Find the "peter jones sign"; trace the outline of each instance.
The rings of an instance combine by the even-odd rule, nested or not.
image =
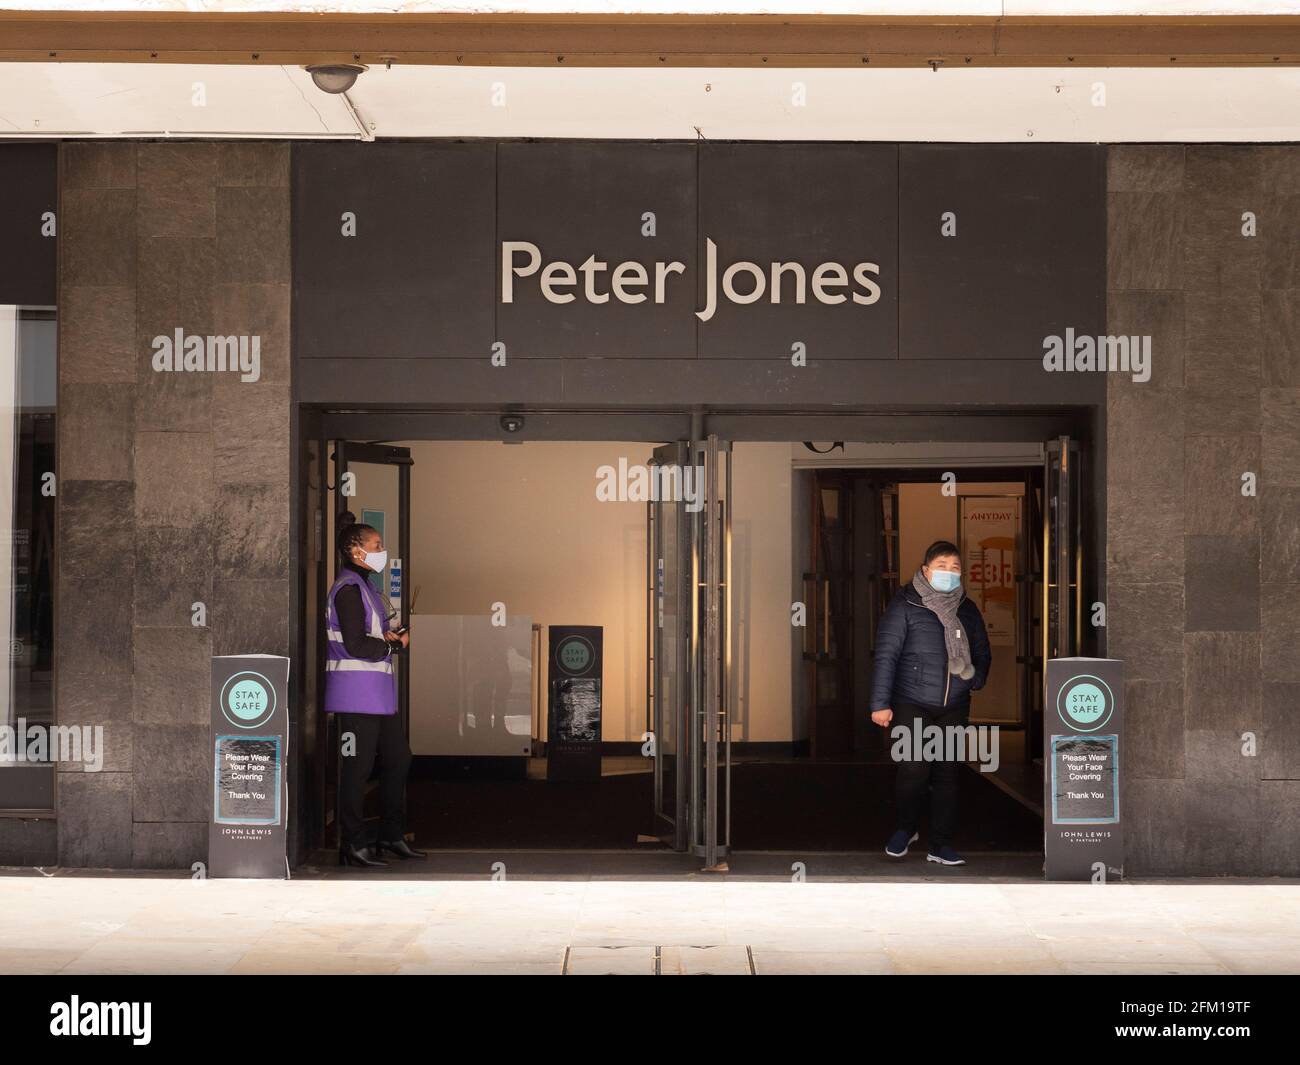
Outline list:
[[[742,260],[729,264],[719,273],[717,244],[706,237],[704,309],[695,312],[700,321],[709,321],[717,310],[719,295],[732,304],[751,304],[765,298],[775,305],[786,301],[804,305],[810,297],[821,304],[876,304],[882,293],[874,277],[881,273],[878,263],[863,261],[850,266],[836,261],[823,262],[809,270],[796,261],[775,261],[765,264]],[[612,299],[625,304],[664,303],[666,289],[674,275],[686,275],[686,264],[676,260],[645,263],[630,259],[613,265],[591,254],[579,265],[559,259],[543,264],[543,254],[538,245],[527,241],[502,241],[501,246],[501,303],[514,303],[517,279],[532,279],[548,303],[567,304],[581,298],[592,304],[606,304]]]

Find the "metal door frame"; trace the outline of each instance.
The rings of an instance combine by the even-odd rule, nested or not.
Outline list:
[[[731,444],[710,433],[705,441],[694,444],[694,452],[703,459],[705,475],[704,507],[696,516],[703,561],[697,579],[703,616],[703,636],[698,654],[700,685],[694,686],[693,729],[704,758],[693,759],[693,852],[704,860],[705,870],[726,871],[722,859],[730,853],[731,793],[731,734],[729,699],[732,666],[731,647],[731,503],[732,483]],[[719,465],[725,461],[725,468],[719,481]]]
[[[1063,434],[1045,443],[1043,521],[1043,601],[1042,646],[1044,694],[1046,683],[1046,663],[1050,657],[1078,656],[1081,650],[1083,585],[1082,554],[1083,467],[1080,443]],[[1053,626],[1053,621],[1052,606],[1056,608]]]
[[[695,540],[684,508],[679,503],[667,517],[663,499],[647,502],[647,728],[654,738],[654,812],[656,829],[670,828],[673,849],[681,851],[687,848],[688,801],[687,790],[690,732],[685,694],[692,690],[695,675],[692,666],[694,611],[687,626],[684,609],[694,602],[691,592],[696,580]],[[663,738],[668,731],[664,726],[665,717],[670,714],[675,757],[672,815],[667,814],[664,791]],[[664,595],[669,578],[674,582],[678,625],[672,647],[665,647],[662,624]],[[654,449],[651,465],[676,464],[680,470],[688,464],[689,448],[683,440]],[[669,520],[674,524],[676,572],[666,573],[663,542]],[[676,679],[672,706],[667,705],[659,668],[671,661]]]
[[[680,505],[670,519],[662,499],[648,504],[647,590],[650,605],[647,645],[647,694],[651,728],[656,738],[655,789],[656,825],[671,822],[673,846],[702,858],[707,869],[721,869],[730,847],[731,732],[729,714],[731,671],[731,444],[711,435],[703,441],[669,443],[655,450],[653,462],[703,470],[703,507],[693,514]],[[660,744],[667,714],[672,714],[676,747],[674,817],[667,817]],[[675,648],[665,646],[661,627],[662,589],[670,579],[677,584],[679,620],[690,622],[679,630]],[[663,539],[668,520],[676,521],[678,573],[663,570]],[[678,682],[673,707],[665,704],[661,670],[671,659],[677,667]]]

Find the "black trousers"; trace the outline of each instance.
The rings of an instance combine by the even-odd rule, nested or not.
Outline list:
[[[412,757],[402,725],[401,715],[338,714],[340,742],[340,781],[338,797],[338,817],[341,844],[361,847],[375,842],[365,838],[363,811],[364,789],[377,753],[380,759],[380,794],[381,822],[378,840],[397,841],[404,837],[403,801],[407,775]],[[354,735],[353,755],[348,754],[347,733]]]
[[[925,729],[932,726],[966,725],[970,707],[968,701],[961,705],[945,708],[906,702],[894,703],[891,727],[904,725],[920,734],[920,741],[908,742],[904,760],[899,761],[896,782],[896,800],[899,827],[911,833],[917,830],[927,794],[930,793],[930,828],[928,846],[932,853],[952,841],[957,819],[959,761],[916,760],[912,756],[916,748],[924,749]]]

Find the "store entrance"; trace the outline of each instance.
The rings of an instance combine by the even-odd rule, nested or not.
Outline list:
[[[801,533],[796,554],[802,561],[801,596],[808,618],[800,646],[801,674],[795,701],[805,725],[791,761],[827,787],[808,794],[808,805],[778,841],[782,845],[816,823],[823,847],[834,849],[864,846],[863,833],[888,834],[892,797],[886,790],[863,796],[873,814],[845,821],[830,790],[841,775],[843,787],[864,779],[854,767],[890,764],[893,734],[872,724],[864,711],[873,689],[879,622],[893,599],[912,582],[929,544],[945,539],[959,548],[965,591],[979,609],[989,634],[993,662],[982,690],[973,693],[970,718],[988,744],[968,757],[962,846],[969,849],[1018,850],[1037,847],[1041,838],[1043,664],[1048,658],[1083,653],[1082,599],[1084,494],[1079,441],[1063,436],[1014,455],[915,454],[916,465],[890,468],[885,454],[849,444],[807,447],[793,494]],[[748,794],[740,768],[737,795]]]
[[[393,612],[410,626],[412,653],[398,672],[413,762],[407,796],[408,827],[419,845],[437,850],[604,850],[688,855],[717,870],[742,852],[848,852],[877,857],[892,803],[893,770],[883,730],[872,730],[865,711],[875,627],[893,589],[915,569],[910,543],[931,533],[909,529],[927,491],[938,493],[986,615],[998,615],[999,697],[985,699],[977,718],[1000,727],[1004,742],[998,774],[969,770],[966,851],[1034,853],[1042,846],[1035,764],[1044,633],[1049,656],[1078,647],[1081,502],[1077,442],[1053,440],[994,463],[960,465],[958,447],[898,466],[854,451],[879,445],[807,445],[789,440],[734,440],[712,433],[666,444],[616,439],[493,440],[413,433],[380,442],[324,434],[308,442],[305,532],[315,541],[303,631],[319,656],[321,603],[335,572],[334,521],[342,509],[383,528],[390,557],[401,565],[381,578]],[[585,771],[556,773],[557,760],[591,722],[556,724],[556,633],[576,629],[598,631],[600,706]],[[336,739],[327,715],[312,712],[304,728],[306,809],[313,813],[312,848],[325,855],[335,844]],[[306,656],[303,693],[318,699],[322,657]],[[950,467],[957,472],[955,497],[941,494]],[[582,709],[572,683],[558,702]]]
[[[726,852],[708,847],[725,823],[725,796],[705,784],[685,713],[662,729],[667,749],[661,758],[653,748],[660,735],[648,702],[646,544],[650,507],[659,507],[659,528],[681,530],[681,557],[690,564],[674,578],[704,586],[726,517],[709,504],[725,485],[724,447],[693,452],[684,444],[655,445],[637,441],[536,441],[510,445],[484,440],[324,441],[316,446],[331,473],[320,497],[317,602],[335,578],[340,559],[329,550],[341,512],[380,529],[389,554],[387,570],[375,579],[395,621],[410,626],[410,653],[397,666],[400,708],[413,756],[406,797],[406,826],[417,844],[437,850],[620,850],[695,854],[715,866]],[[339,729],[331,716],[317,713],[311,788],[320,820],[316,846],[323,860],[335,843]],[[692,713],[703,712],[703,648],[722,644],[688,609],[681,635],[679,682],[696,686]],[[554,655],[561,633],[581,628],[600,667],[590,688],[564,671],[572,660]],[[672,493],[650,500],[637,494],[648,470],[671,475]],[[377,764],[367,793],[367,815],[378,817]],[[714,580],[712,597],[702,592],[700,619],[716,608],[721,582]],[[676,780],[691,789],[677,801]],[[689,836],[673,838],[674,823]]]
[[[1041,831],[1041,763],[1035,761],[1029,726],[1040,715],[1041,658],[1036,639],[1042,624],[1042,504],[1042,465],[977,468],[880,468],[818,465],[798,471],[795,501],[801,525],[802,597],[807,606],[795,703],[807,724],[792,761],[820,780],[872,780],[885,786],[895,734],[872,723],[867,712],[876,683],[878,632],[887,609],[910,586],[930,543],[953,542],[961,557],[964,588],[983,616],[992,655],[987,680],[973,695],[969,719],[986,743],[969,754],[962,795],[972,815],[959,822],[965,848],[1018,850],[1036,847]],[[847,848],[891,832],[892,796],[884,791],[873,794],[856,817],[835,816],[835,803],[812,794],[802,820],[816,820],[824,847]]]

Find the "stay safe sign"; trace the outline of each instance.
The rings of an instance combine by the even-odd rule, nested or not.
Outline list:
[[[1123,840],[1120,804],[1122,757],[1122,722],[1123,662],[1109,659],[1065,658],[1048,661],[1044,733],[1044,850],[1046,879],[1102,882],[1123,877]]]
[[[209,828],[208,875],[212,877],[284,878],[287,868],[287,711],[289,658],[268,655],[217,656],[212,659],[211,743],[212,771],[212,810]]]

